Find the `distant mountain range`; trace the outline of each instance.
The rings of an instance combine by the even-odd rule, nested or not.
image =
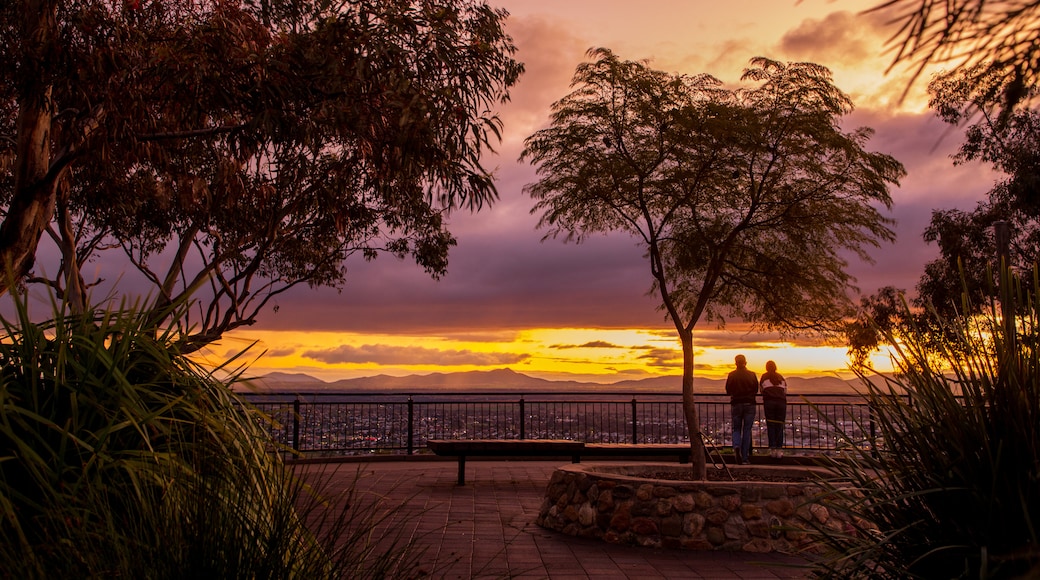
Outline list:
[[[359,392],[395,391],[400,392],[462,391],[615,391],[633,392],[648,391],[660,392],[681,392],[681,376],[655,377],[637,380],[623,380],[610,384],[576,381],[555,381],[531,377],[507,368],[488,371],[476,371],[452,373],[438,373],[398,377],[382,375],[326,382],[308,375],[276,372],[250,380],[236,387],[238,391],[286,391],[293,392],[316,391]],[[848,381],[835,377],[788,377],[789,391],[791,395],[828,393],[843,394],[861,390],[858,381]],[[694,378],[695,392],[710,394],[724,393],[725,379]]]

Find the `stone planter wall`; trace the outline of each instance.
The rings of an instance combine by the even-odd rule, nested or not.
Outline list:
[[[732,466],[731,470],[738,482],[696,482],[632,477],[628,474],[650,471],[657,473],[690,468],[671,464],[632,464],[586,463],[562,466],[556,470],[548,485],[537,523],[542,527],[574,536],[598,538],[610,543],[697,550],[724,550],[754,552],[795,552],[808,548],[811,540],[806,531],[816,525],[853,532],[843,513],[809,501],[822,490],[819,484],[758,481],[739,481],[741,473],[750,470],[770,470],[777,475],[796,472],[804,474],[810,467]]]

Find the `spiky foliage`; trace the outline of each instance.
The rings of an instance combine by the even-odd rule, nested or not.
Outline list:
[[[827,504],[851,513],[854,524],[842,529],[822,528],[817,532],[829,555],[817,563],[817,575],[832,578],[1015,578],[1040,576],[1040,350],[1034,341],[1015,337],[1035,337],[1040,325],[1040,296],[1019,294],[1018,333],[1009,333],[999,315],[935,321],[947,327],[948,343],[937,345],[925,332],[912,332],[894,341],[899,373],[889,381],[864,381],[880,437],[876,448],[853,451],[850,463],[834,463],[834,471],[852,486],[832,486]]]
[[[214,374],[175,352],[176,336],[148,330],[147,317],[131,309],[33,323],[24,304],[19,303],[17,321],[2,320],[6,336],[0,342],[0,578],[76,578],[99,577],[148,578],[378,578],[409,570],[415,557],[389,539],[377,553],[366,535],[381,514],[374,504],[358,514],[358,500],[336,501],[317,495],[272,453],[256,412],[249,410]],[[350,506],[330,511],[330,505]]]

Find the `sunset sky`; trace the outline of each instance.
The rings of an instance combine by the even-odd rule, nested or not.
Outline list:
[[[496,169],[500,199],[491,210],[452,215],[450,228],[460,244],[452,251],[447,276],[435,282],[412,263],[384,256],[372,262],[351,262],[343,291],[298,289],[277,299],[278,312],[264,312],[257,326],[232,333],[212,350],[220,356],[254,342],[266,354],[253,363],[251,375],[275,371],[305,373],[325,380],[382,374],[401,375],[508,368],[537,377],[607,382],[658,375],[681,375],[681,353],[675,332],[651,295],[649,270],[641,249],[626,235],[600,236],[578,246],[551,239],[543,241],[523,186],[535,180],[534,168],[517,162],[524,138],[547,124],[550,104],[565,95],[574,70],[590,47],[607,47],[625,60],[649,59],[654,69],[691,74],[707,73],[734,84],[751,57],[814,62],[832,69],[836,85],[852,97],[857,111],[846,119],[847,129],[866,125],[877,131],[867,148],[895,156],[910,173],[893,193],[898,242],[874,253],[876,264],[852,263],[850,269],[864,294],[887,284],[912,290],[923,265],[937,254],[920,239],[933,208],[971,208],[990,188],[994,177],[984,166],[953,166],[950,157],[960,137],[925,108],[924,78],[900,101],[908,81],[902,68],[885,73],[891,61],[884,44],[892,31],[883,18],[859,13],[877,0],[731,0],[724,2],[677,0],[492,0],[510,12],[508,27],[527,71],[500,114],[506,127],[498,156],[486,162]],[[731,370],[734,353],[746,353],[751,367],[760,370],[771,358],[787,376],[831,374],[847,370],[844,345],[821,345],[815,338],[752,333],[732,322],[723,330],[703,322],[695,335],[697,376],[717,377]]]

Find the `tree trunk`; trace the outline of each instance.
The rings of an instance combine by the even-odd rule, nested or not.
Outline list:
[[[680,331],[684,363],[682,380],[683,410],[688,430],[691,447],[691,461],[694,479],[705,480],[707,476],[705,448],[703,442],[698,412],[695,402],[693,386],[693,376],[694,363],[692,331]]]
[[[78,257],[75,234],[71,214],[68,207],[68,183],[66,179],[58,183],[61,193],[57,200],[57,218],[59,233],[59,243],[61,250],[65,282],[64,301],[71,313],[77,315],[81,315],[87,311],[86,283],[83,279]]]
[[[21,80],[18,96],[19,115],[17,121],[15,180],[13,197],[6,217],[0,228],[0,262],[6,270],[6,276],[0,278],[0,292],[5,291],[32,268],[40,237],[53,216],[56,192],[54,178],[49,175],[51,162],[51,127],[53,114],[52,93],[47,70],[51,64],[55,31],[56,9],[54,0],[27,0],[24,4],[24,16],[23,31],[26,36],[26,76]]]

